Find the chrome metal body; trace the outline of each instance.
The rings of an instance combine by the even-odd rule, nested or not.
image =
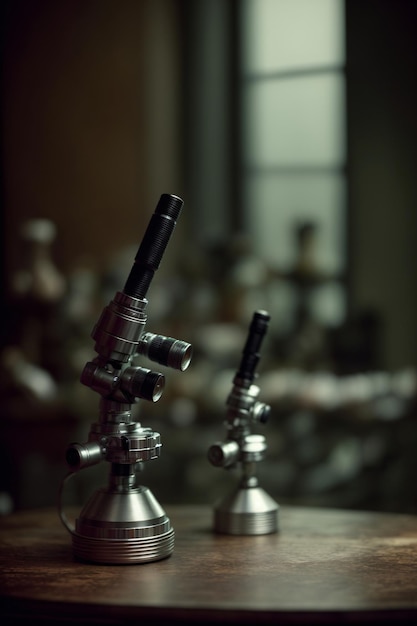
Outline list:
[[[70,526],[60,507],[61,519],[72,535],[74,555],[80,559],[100,563],[140,563],[158,560],[168,557],[174,549],[174,531],[167,515],[148,488],[138,483],[137,476],[145,462],[159,458],[161,447],[160,434],[132,419],[132,406],[141,399],[156,402],[162,396],[165,379],[163,374],[136,365],[134,359],[140,355],[145,355],[151,360],[181,371],[186,370],[191,360],[192,348],[189,343],[161,335],[145,332],[147,299],[146,294],[172,232],[183,203],[177,196],[163,194],[151,219],[125,286],[104,309],[92,332],[97,358],[86,364],[81,375],[81,382],[100,395],[99,419],[91,425],[87,443],[73,443],[68,447],[66,457],[71,476],[80,470],[105,460],[111,464],[108,485],[94,493],[80,513],[74,526]]]
[[[260,388],[252,383],[255,378],[255,369],[259,360],[259,351],[270,317],[265,311],[256,311],[253,317],[240,366],[233,380],[233,386],[227,400],[227,414],[225,424],[227,431],[226,440],[212,445],[208,451],[208,458],[212,465],[228,469],[241,468],[241,478],[235,490],[217,503],[214,508],[214,530],[219,533],[242,535],[256,535],[278,532],[278,517],[279,505],[259,486],[256,474],[256,464],[264,458],[267,447],[265,436],[252,433],[252,425],[257,422],[265,423],[269,418],[270,406],[258,401]]]

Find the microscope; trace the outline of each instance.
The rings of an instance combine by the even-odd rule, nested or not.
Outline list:
[[[278,505],[259,485],[256,473],[256,464],[263,459],[267,448],[264,436],[252,433],[252,425],[257,422],[264,423],[269,419],[271,409],[269,405],[258,401],[260,389],[253,382],[256,376],[255,371],[260,357],[259,350],[267,330],[270,317],[266,311],[259,310],[254,313],[250,326],[240,365],[233,380],[233,387],[227,399],[227,413],[225,423],[227,434],[225,441],[213,444],[208,451],[208,459],[213,466],[229,469],[241,466],[241,477],[237,487],[214,507],[214,530],[219,533],[237,535],[259,535],[278,532]]]
[[[160,434],[143,426],[132,417],[132,406],[141,399],[155,403],[162,396],[165,382],[164,374],[134,364],[134,359],[141,354],[156,363],[184,372],[190,364],[192,352],[191,344],[169,337],[145,331],[147,319],[147,291],[158,267],[183,205],[182,198],[163,193],[152,216],[124,287],[104,309],[91,334],[95,344],[96,358],[85,365],[80,378],[82,383],[100,395],[98,421],[91,425],[87,443],[70,443],[66,453],[66,462],[70,470],[61,487],[61,493],[66,480],[79,471],[105,460],[110,464],[108,484],[94,493],[82,509],[74,525],[69,522],[60,505],[60,519],[71,534],[74,554],[79,560],[105,564],[126,564],[156,561],[170,556],[174,547],[174,532],[170,520],[150,489],[138,483],[137,475],[145,462],[159,458],[161,447]]]

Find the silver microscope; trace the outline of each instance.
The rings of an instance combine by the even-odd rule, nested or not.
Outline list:
[[[135,365],[133,360],[137,355],[142,355],[159,364],[182,371],[186,370],[191,361],[192,347],[189,343],[145,331],[147,299],[146,295],[154,274],[158,267],[184,202],[176,195],[162,194],[149,223],[123,291],[117,292],[113,300],[104,309],[91,334],[98,357],[86,364],[81,375],[81,382],[100,395],[98,421],[91,425],[87,443],[71,443],[67,449],[66,460],[70,471],[63,483],[81,469],[94,465],[104,460],[110,463],[110,473],[107,487],[97,490],[82,509],[73,527],[60,508],[60,518],[71,534],[74,554],[80,560],[102,563],[121,564],[150,562],[169,557],[174,547],[174,531],[169,518],[148,487],[138,484],[137,474],[145,462],[159,458],[161,446],[160,434],[132,419],[132,406],[141,399],[155,402],[162,396],[165,380],[163,374]]]
[[[265,436],[252,433],[252,425],[257,422],[264,423],[268,420],[270,413],[270,406],[258,401],[260,389],[253,382],[256,376],[255,371],[260,357],[259,350],[267,330],[270,317],[267,312],[260,310],[254,313],[239,368],[233,380],[233,387],[227,399],[227,412],[225,424],[227,432],[226,441],[213,444],[208,451],[208,458],[213,466],[233,469],[240,465],[242,471],[240,481],[236,488],[218,503],[214,506],[214,530],[220,533],[238,535],[258,535],[278,532],[278,504],[259,486],[256,474],[256,464],[264,458],[267,447]]]

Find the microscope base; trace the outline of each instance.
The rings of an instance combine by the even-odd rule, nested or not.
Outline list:
[[[142,563],[160,560],[170,556],[174,548],[174,532],[169,519],[149,489],[145,487],[138,487],[126,492],[119,492],[103,489],[96,492],[81,512],[72,535],[74,555],[80,560],[105,564],[127,564]]]
[[[237,535],[261,535],[274,533],[278,531],[278,516],[279,506],[263,489],[258,487],[239,488],[214,508],[214,530],[219,533]]]

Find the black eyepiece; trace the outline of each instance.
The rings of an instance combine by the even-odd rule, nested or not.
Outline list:
[[[127,295],[141,299],[145,298],[149,287],[155,272],[158,268],[164,252],[175,226],[183,205],[183,200],[176,195],[168,194],[162,194],[154,213],[151,218],[141,244],[135,258],[135,261],[127,280],[123,291]]]
[[[267,331],[270,318],[270,314],[265,311],[259,310],[254,313],[249,329],[248,335],[244,349],[242,359],[236,377],[251,382],[255,379],[255,370],[260,358],[260,348],[264,337]]]

